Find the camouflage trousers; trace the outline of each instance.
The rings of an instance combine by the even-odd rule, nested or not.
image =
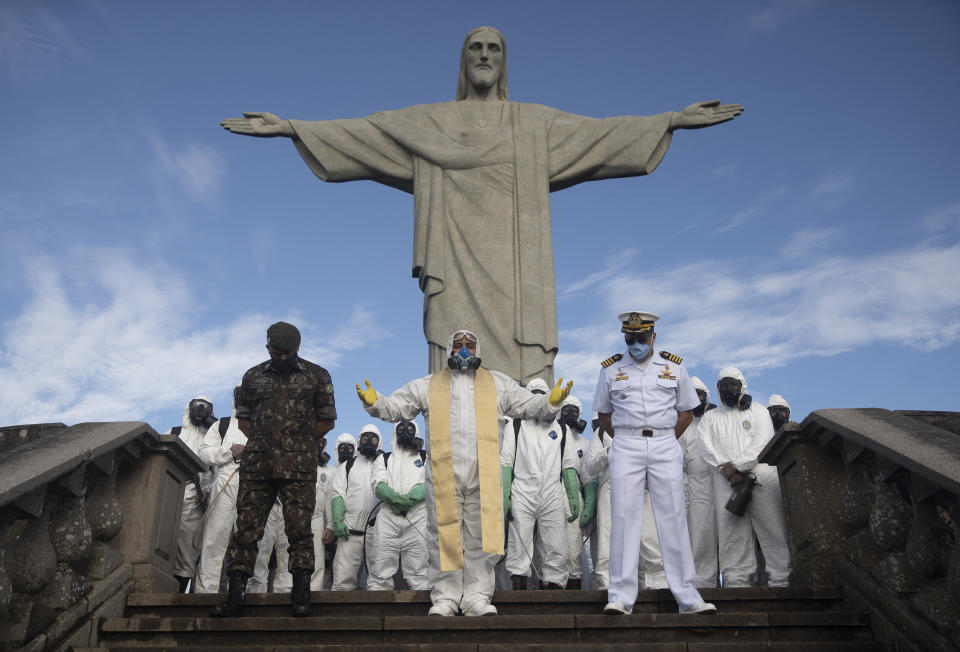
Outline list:
[[[238,492],[236,529],[231,539],[227,555],[227,571],[240,571],[249,576],[253,575],[258,549],[258,543],[263,536],[266,522],[275,500],[279,497],[282,508],[285,532],[289,543],[289,571],[301,570],[314,571],[314,551],[311,524],[316,498],[315,482],[308,480],[252,480],[241,475]]]

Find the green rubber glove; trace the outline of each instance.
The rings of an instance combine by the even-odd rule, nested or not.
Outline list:
[[[580,527],[585,529],[595,517],[596,513],[596,509],[598,488],[598,484],[595,482],[588,482],[584,487],[584,499],[583,510],[580,519]]]
[[[562,470],[562,477],[565,490],[568,498],[571,514],[567,521],[571,522],[579,516],[579,483],[575,468],[567,468]]]
[[[502,480],[503,502],[503,509],[505,517],[511,511],[512,505],[511,501],[512,477],[512,468],[508,466],[502,466]]]
[[[376,485],[375,492],[376,497],[391,505],[398,505],[400,497],[400,495],[385,482],[381,481]]]
[[[405,494],[413,503],[411,507],[425,500],[425,485],[421,483],[411,488],[410,491]]]
[[[342,497],[336,495],[331,502],[331,508],[334,525],[333,529],[334,535],[338,538],[349,538],[349,529],[345,523],[344,519],[345,513],[345,505]]]

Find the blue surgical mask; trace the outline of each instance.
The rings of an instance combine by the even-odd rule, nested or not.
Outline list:
[[[636,342],[627,346],[631,355],[637,360],[643,360],[649,353],[651,348],[650,344],[644,343],[638,343]]]

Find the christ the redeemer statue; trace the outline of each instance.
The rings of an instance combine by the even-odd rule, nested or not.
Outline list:
[[[549,193],[586,181],[651,174],[666,153],[674,130],[700,128],[728,121],[742,113],[742,106],[714,101],[694,103],[679,112],[598,119],[570,114],[546,106],[507,101],[506,44],[502,34],[493,27],[479,27],[469,32],[463,44],[456,101],[422,105],[376,113],[363,118],[320,121],[285,120],[266,112],[253,112],[224,120],[222,126],[234,133],[263,137],[289,136],[308,165],[322,181],[372,180],[414,194],[414,234],[412,271],[424,295],[424,331],[429,347],[429,372],[445,369],[447,338],[459,328],[469,328],[483,341],[483,366],[503,372],[523,383],[537,376],[553,383],[553,363],[558,347]]]

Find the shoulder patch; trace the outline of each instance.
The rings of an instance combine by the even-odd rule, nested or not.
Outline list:
[[[602,367],[604,368],[608,367],[622,358],[622,353],[618,353],[608,358],[601,363]]]
[[[660,356],[665,359],[676,364],[680,364],[683,362],[681,357],[666,351],[660,351]]]

